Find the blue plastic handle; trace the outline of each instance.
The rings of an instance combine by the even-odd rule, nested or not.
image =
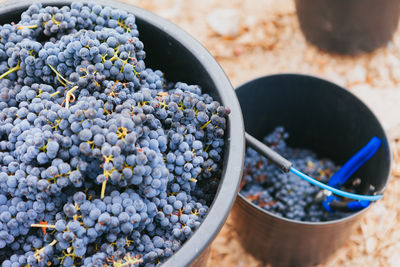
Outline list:
[[[331,209],[330,204],[336,199],[337,199],[339,198],[333,195],[329,195],[331,196],[326,196],[325,200],[322,201],[322,204],[326,211],[327,210],[329,212],[333,212],[332,207]]]
[[[370,202],[368,201],[363,200],[359,201],[352,201],[347,204],[348,209],[352,211],[357,211],[365,208],[369,206]]]
[[[328,185],[336,188],[340,188],[351,176],[356,171],[377,152],[381,144],[381,140],[377,137],[373,137],[368,143],[345,163],[329,180]],[[352,211],[360,210],[368,206],[370,202],[367,200],[361,200],[359,201],[352,201],[347,204],[347,208]],[[333,212],[330,206],[330,203],[339,198],[332,196],[328,196],[322,203],[323,207],[329,212]]]
[[[361,200],[359,201],[352,201],[348,202],[346,206],[349,211],[358,211],[363,209],[369,206],[370,202],[370,201],[365,200]],[[334,212],[330,205],[334,200],[339,200],[339,198],[333,195],[329,195],[331,196],[327,196],[325,200],[323,201],[322,202],[323,207],[329,212]]]
[[[377,137],[373,137],[368,143],[345,163],[329,180],[328,185],[336,188],[340,188],[351,176],[357,170],[377,152],[381,144],[381,140]]]

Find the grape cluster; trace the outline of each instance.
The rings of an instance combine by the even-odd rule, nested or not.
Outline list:
[[[8,24],[0,27],[0,190],[0,261],[3,267],[10,266],[157,266],[177,251],[199,226],[206,214],[218,188],[223,156],[226,124],[230,110],[203,92],[199,86],[182,83],[167,83],[161,70],[146,69],[144,46],[140,40],[134,16],[123,11],[93,4],[74,3],[63,7],[43,7],[36,3],[23,13],[19,24]]]
[[[315,197],[322,191],[319,187],[315,186],[291,173],[285,173],[251,148],[247,148],[246,152],[242,186],[240,193],[250,201],[264,209],[273,213],[279,216],[299,221],[308,221],[315,222],[332,220],[342,218],[351,213],[343,211],[328,212],[324,209],[320,200]],[[285,140],[290,136],[282,127],[277,127],[274,132],[264,138],[263,142],[270,147],[292,162],[297,169],[322,182],[327,183],[329,179],[339,168],[331,160],[323,159],[318,159],[316,154],[309,150],[288,147]]]
[[[56,7],[43,7],[39,4],[34,4],[26,11],[22,13],[20,23],[12,25],[8,24],[2,26],[0,53],[0,70],[8,79],[29,85],[40,82],[64,85],[70,81],[63,77],[69,78],[71,82],[78,82],[82,86],[93,86],[100,90],[102,81],[106,78],[121,81],[134,81],[139,84],[138,76],[140,72],[144,70],[144,61],[145,55],[143,43],[138,39],[138,32],[134,16],[120,10],[114,10],[108,7],[103,8],[95,3],[91,3],[86,6],[79,2],[71,4],[71,7],[65,6],[60,9]]]

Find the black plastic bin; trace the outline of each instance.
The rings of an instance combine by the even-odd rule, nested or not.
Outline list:
[[[369,141],[371,137],[376,136],[382,140],[382,144],[377,153],[353,175],[361,178],[363,187],[368,187],[371,183],[379,193],[384,190],[390,174],[391,155],[387,137],[380,123],[368,107],[352,94],[339,86],[315,77],[291,74],[283,74],[264,77],[246,83],[237,89],[237,94],[242,108],[246,131],[260,140],[266,135],[273,131],[275,127],[282,125],[289,133],[288,145],[293,147],[306,148],[313,150],[321,157],[331,158],[336,164],[343,164],[355,153]],[[317,223],[296,221],[277,216],[260,208],[249,201],[239,193],[232,212],[233,222],[243,246],[249,252],[266,263],[276,266],[308,266],[318,264],[327,260],[349,237],[353,228],[365,212],[365,209],[350,216],[339,220]]]
[[[206,266],[211,243],[223,225],[230,211],[236,197],[242,171],[244,155],[244,127],[239,105],[234,91],[230,82],[221,68],[214,59],[201,44],[175,25],[145,10],[116,1],[97,0],[99,4],[125,10],[136,16],[141,41],[144,43],[147,56],[145,61],[147,67],[164,70],[167,80],[172,81],[180,81],[200,85],[205,93],[209,93],[232,110],[228,120],[224,155],[223,171],[219,188],[208,214],[199,228],[187,242],[161,266],[175,267],[180,266]],[[20,14],[28,8],[33,2],[40,2],[44,5],[54,5],[59,6],[71,4],[72,1],[47,1],[18,0],[0,3],[0,24],[19,20]],[[80,1],[86,3],[89,1]]]
[[[397,27],[400,13],[400,1],[396,0],[296,0],[297,15],[300,23],[300,26],[307,40],[320,48],[327,51],[348,54],[354,54],[362,52],[368,52],[373,50],[388,43]]]

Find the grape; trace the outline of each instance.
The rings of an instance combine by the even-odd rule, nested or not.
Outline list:
[[[71,231],[75,233],[76,232],[79,230],[80,224],[78,221],[74,220],[70,221],[69,221],[67,225],[67,228]]]
[[[65,204],[63,210],[66,215],[66,216],[71,217],[73,217],[77,212],[77,211],[74,205],[70,203],[66,203],[68,204]]]
[[[66,230],[66,228],[67,226],[65,221],[63,220],[57,220],[57,222],[55,224],[55,229],[59,232],[64,232],[62,231]]]
[[[83,129],[83,130],[79,132],[79,136],[80,140],[86,142],[84,141],[89,141],[92,137],[92,132],[88,129]]]

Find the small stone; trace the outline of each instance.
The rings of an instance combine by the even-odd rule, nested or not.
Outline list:
[[[388,266],[391,267],[399,267],[400,265],[400,256],[399,254],[395,254],[390,256],[387,262],[388,262]],[[400,242],[398,242],[396,246],[397,248],[398,250],[400,246]]]
[[[374,212],[375,215],[383,217],[383,216],[387,214],[387,208],[385,204],[381,202],[377,202],[376,205],[375,204],[371,210]]]
[[[249,29],[249,30],[254,29],[257,25],[258,21],[257,17],[253,15],[250,15],[245,18],[244,23],[245,27]]]
[[[239,34],[240,22],[240,16],[238,11],[234,9],[216,9],[210,13],[207,17],[207,22],[214,32],[222,36],[227,37],[234,37]]]
[[[252,32],[248,32],[241,35],[241,36],[236,39],[236,41],[237,43],[242,45],[251,46],[254,41],[254,36],[250,33]]]
[[[159,11],[159,15],[168,19],[171,19],[176,18],[182,15],[182,8],[183,0],[176,0],[178,1],[174,1],[172,7],[170,7],[167,9],[163,9]]]
[[[360,65],[358,65],[356,66],[348,72],[347,79],[349,84],[353,84],[362,83],[366,82],[367,76],[367,72],[366,68]]]
[[[244,52],[244,48],[241,46],[236,46],[233,51],[235,56],[239,56]]]
[[[323,76],[327,79],[333,82],[334,83],[339,84],[337,85],[341,86],[345,87],[346,83],[342,76],[336,72],[332,71],[329,71]]]
[[[399,82],[400,80],[400,69],[398,68],[394,68],[392,69],[391,70],[391,75],[394,80],[394,81]]]
[[[375,237],[369,237],[366,242],[366,252],[369,254],[375,251],[377,245],[377,241]]]

